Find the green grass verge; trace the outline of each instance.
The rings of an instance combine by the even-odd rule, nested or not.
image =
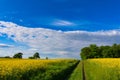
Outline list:
[[[82,62],[80,62],[75,69],[68,80],[82,80]]]

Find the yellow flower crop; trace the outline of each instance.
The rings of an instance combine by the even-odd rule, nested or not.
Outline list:
[[[70,67],[70,66],[75,64],[76,62],[75,60],[71,60],[57,59],[47,60],[43,60],[37,59],[39,60],[31,59],[0,59],[0,80],[26,80],[26,76],[27,77],[35,77],[37,75],[41,76],[45,76],[46,73],[47,75],[47,70],[49,75],[50,74],[51,76],[51,72],[53,72],[56,74],[59,74],[54,72],[54,71],[59,72],[61,71],[59,70],[63,70],[68,68],[66,67]],[[54,68],[53,71],[52,70],[51,67]],[[27,80],[29,80],[29,78],[27,78]],[[43,75],[44,72],[45,74]],[[38,80],[37,78],[36,80]]]
[[[89,59],[84,61],[85,71],[86,76],[87,80],[120,80],[120,75],[119,77],[120,73],[120,58],[102,58],[100,59]]]

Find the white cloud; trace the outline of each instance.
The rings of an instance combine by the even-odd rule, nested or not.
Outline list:
[[[8,48],[13,47],[15,46],[11,45],[0,43],[0,48]]]
[[[72,22],[64,20],[55,20],[52,24],[52,25],[57,26],[75,26],[76,24]]]
[[[102,31],[93,32],[83,31],[69,31],[65,32],[48,29],[40,28],[30,28],[22,26],[20,26],[11,22],[8,22],[0,21],[0,33],[2,33],[0,36],[3,34],[5,34],[9,36],[7,37],[13,40],[17,43],[22,43],[30,47],[30,49],[24,49],[19,47],[16,49],[13,48],[13,50],[15,50],[19,51],[21,50],[26,53],[25,55],[27,56],[32,55],[33,52],[37,51],[41,53],[42,54],[51,56],[60,57],[72,57],[77,58],[79,57],[79,53],[81,48],[89,45],[89,44],[106,45],[110,45],[114,43],[120,43],[120,30],[116,30]],[[12,51],[14,52],[16,51]]]

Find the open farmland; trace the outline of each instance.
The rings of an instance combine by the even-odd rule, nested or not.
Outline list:
[[[0,59],[0,80],[63,80],[68,77],[68,76],[72,71],[75,67],[79,61],[75,60],[67,59],[69,60],[62,59],[46,60],[36,60],[32,59],[34,60],[30,59]]]
[[[100,59],[89,59],[84,61],[84,67],[86,80],[120,80],[120,59],[118,58],[104,58]]]

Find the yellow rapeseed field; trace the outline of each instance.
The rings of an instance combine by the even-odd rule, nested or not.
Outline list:
[[[67,67],[71,67],[70,66],[75,64],[76,62],[73,60],[56,59],[50,60],[42,60],[38,59],[40,60],[28,59],[0,59],[0,80],[32,80],[32,78],[26,78],[29,77],[34,77],[38,75],[41,77],[45,75],[46,74],[51,75],[51,72],[53,75],[53,73],[52,69],[50,71],[50,67],[51,68],[55,68],[53,69],[55,74],[56,74],[65,69],[67,69]],[[34,80],[39,80],[39,79],[35,78]],[[45,73],[44,75],[42,74]],[[48,74],[47,72],[48,70]],[[41,79],[42,80],[42,77]]]
[[[84,61],[85,72],[86,78],[88,80],[120,80],[120,58],[103,58],[99,59],[89,59]]]
[[[45,60],[19,60],[15,59],[17,60],[4,60],[0,61],[0,75],[3,76],[10,75],[11,73],[11,75],[15,74],[16,76],[16,73],[22,73],[28,71],[32,69],[35,69],[39,67],[40,68],[45,68],[47,64],[51,62],[56,62],[53,60],[49,61]],[[18,78],[20,75],[18,76],[17,74]]]

